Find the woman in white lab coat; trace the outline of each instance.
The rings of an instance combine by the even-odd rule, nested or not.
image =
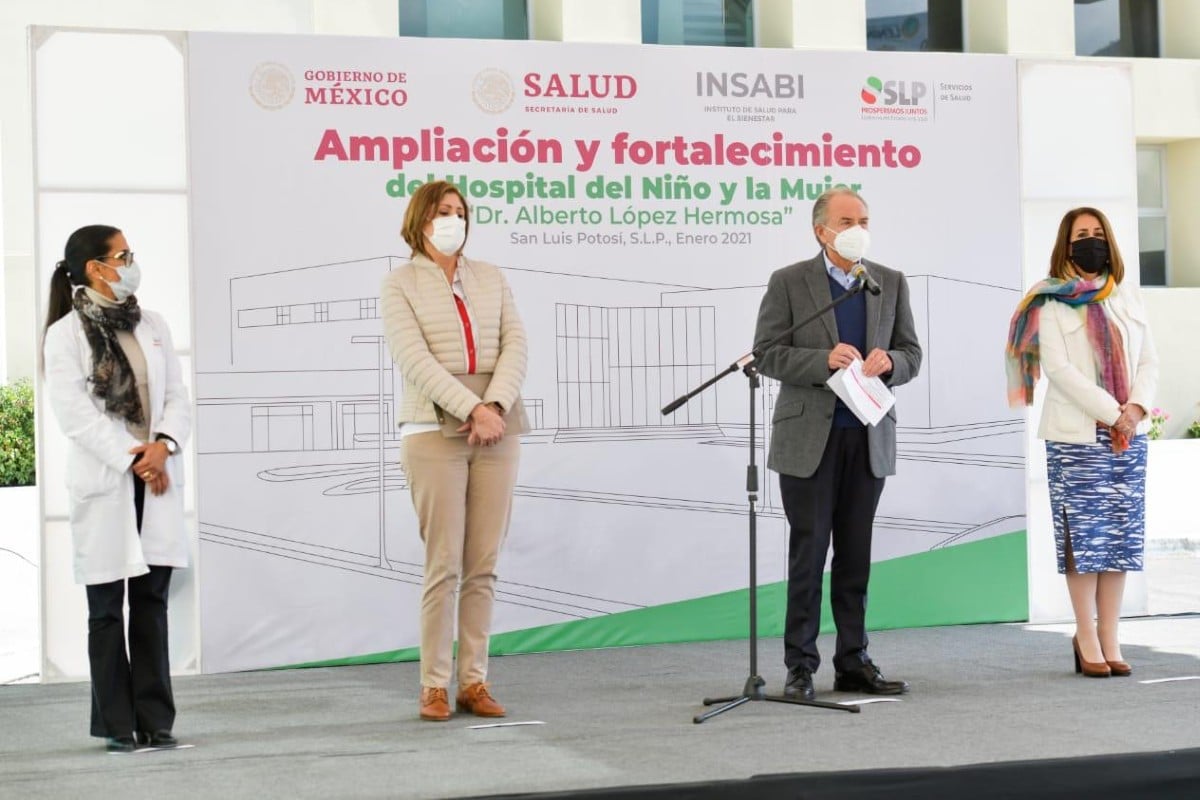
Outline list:
[[[189,564],[182,498],[183,467],[178,455],[190,432],[190,405],[168,326],[160,315],[140,308],[135,295],[141,274],[123,232],[110,226],[90,225],[73,232],[53,275],[43,351],[46,387],[55,417],[67,439],[67,482],[76,581],[86,586],[89,611],[88,646],[92,686],[91,735],[104,738],[109,752],[131,752],[139,746],[176,747],[172,731],[175,715],[168,660],[167,599],[172,569]],[[128,643],[122,608],[128,594]]]

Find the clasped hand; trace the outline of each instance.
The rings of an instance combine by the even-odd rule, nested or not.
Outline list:
[[[166,461],[170,454],[166,445],[160,441],[154,441],[130,448],[130,453],[139,456],[129,468],[145,482],[155,496],[159,496],[166,492],[170,484],[166,466]]]
[[[504,435],[506,424],[503,417],[495,407],[489,404],[479,403],[472,411],[467,421],[457,429],[459,433],[468,433],[468,445],[477,445],[490,446],[499,442]]]
[[[1123,434],[1131,439],[1135,436],[1137,426],[1145,416],[1145,411],[1140,405],[1132,403],[1125,403],[1120,406],[1120,415],[1117,421],[1112,426],[1116,431]]]

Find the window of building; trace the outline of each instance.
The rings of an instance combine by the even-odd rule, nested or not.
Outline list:
[[[866,0],[867,49],[878,51],[926,51],[963,52],[963,19],[962,0]]]
[[[1168,286],[1167,239],[1167,216],[1165,182],[1165,148],[1161,146],[1140,146],[1137,151],[1138,215],[1140,281],[1143,286]]]
[[[753,0],[642,0],[642,42],[652,44],[730,46],[735,47],[751,47],[755,45]]]
[[[1159,0],[1074,0],[1076,54],[1082,56],[1134,57],[1156,57],[1160,56]]]
[[[398,0],[399,32],[400,36],[482,39],[529,39],[528,0]]]

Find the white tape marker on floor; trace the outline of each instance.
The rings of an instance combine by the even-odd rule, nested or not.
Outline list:
[[[140,747],[132,751],[124,753],[118,752],[109,752],[108,755],[135,755],[154,752],[163,752],[175,750],[195,748],[195,744],[181,744],[171,747]]]
[[[892,697],[875,697],[871,698],[867,698],[843,701],[837,704],[846,706],[888,702],[902,702],[902,698]]]
[[[176,750],[195,748],[195,744],[180,744],[172,747],[142,747],[137,749],[134,754],[140,754],[154,752],[166,752]]]
[[[1193,676],[1185,676],[1146,680],[1139,681],[1140,684],[1156,684],[1161,683],[1185,681],[1200,680],[1200,676],[1195,675]]]
[[[546,724],[542,721],[535,721],[521,721],[483,724],[468,726],[467,727],[472,730],[505,727],[510,727],[536,725],[541,725]]]

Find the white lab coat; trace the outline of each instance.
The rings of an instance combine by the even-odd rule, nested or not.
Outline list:
[[[70,523],[74,547],[74,573],[77,584],[100,584],[148,573],[148,565],[187,567],[189,550],[183,510],[183,467],[179,453],[166,459],[171,484],[164,494],[156,497],[146,488],[141,536],[137,529],[130,449],[142,443],[127,431],[124,420],[105,411],[103,401],[91,393],[92,355],[78,313],[73,311],[50,327],[45,338],[45,383],[53,411],[68,441],[66,479],[70,503]],[[190,402],[168,327],[159,314],[143,309],[141,321],[133,332],[145,355],[150,403],[149,416],[151,438],[163,433],[184,447],[191,430]]]
[[[1086,307],[1078,307],[1050,300],[1042,307],[1039,325],[1039,341],[1042,372],[1049,382],[1039,428],[1039,438],[1059,442],[1085,444],[1096,442],[1096,422],[1112,425],[1120,415],[1120,403],[1098,383],[1096,365],[1086,326]],[[1130,372],[1130,402],[1143,406],[1148,416],[1138,425],[1137,434],[1147,433],[1150,425],[1149,414],[1158,383],[1158,358],[1140,296],[1134,287],[1121,283],[1104,302],[1109,313],[1115,317],[1123,333],[1127,365]]]

